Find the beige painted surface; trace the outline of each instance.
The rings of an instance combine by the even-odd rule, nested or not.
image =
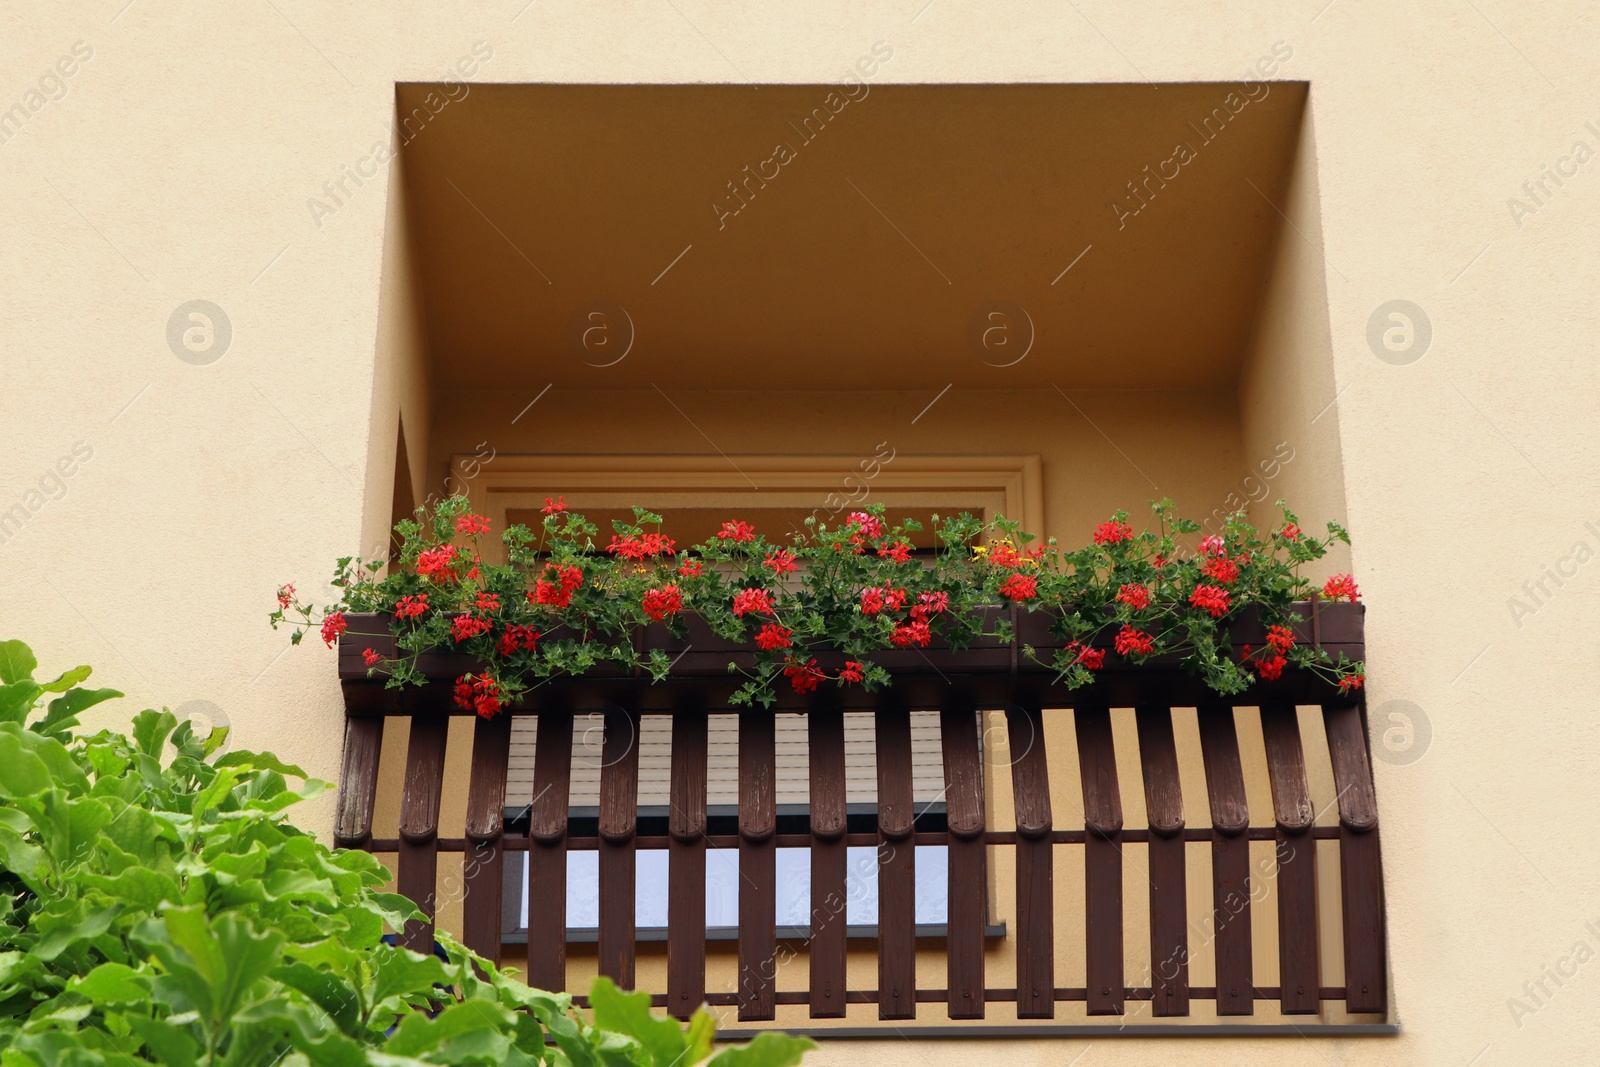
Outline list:
[[[1280,40],[1294,49],[1276,76],[1309,82],[1309,119],[1271,289],[1226,465],[1144,444],[1118,395],[1072,396],[1126,453],[1188,503],[1241,480],[1267,443],[1296,442],[1285,484],[1307,519],[1343,509],[1357,541],[1350,558],[1369,601],[1370,686],[1376,741],[1404,743],[1399,700],[1432,728],[1424,755],[1385,748],[1379,764],[1397,1039],[1282,1041],[1095,1039],[1087,1062],[1468,1064],[1586,1063],[1596,1040],[1592,968],[1571,969],[1576,942],[1593,949],[1600,862],[1577,830],[1596,801],[1592,684],[1600,612],[1590,560],[1600,541],[1594,456],[1596,197],[1593,129],[1597,26],[1581,4],[1235,5],[744,5],[410,4],[374,9],[316,1],[241,7],[113,1],[0,14],[0,109],[19,103],[27,117],[0,145],[8,253],[1,260],[0,512],[25,507],[1,543],[0,632],[31,639],[48,668],[90,661],[138,705],[209,700],[230,718],[242,746],[271,747],[327,777],[336,774],[341,724],[330,655],[310,646],[291,652],[262,622],[281,580],[315,592],[332,557],[360,550],[383,521],[375,493],[392,485],[393,411],[415,410],[432,459],[474,446],[460,413],[441,412],[431,433],[404,369],[419,333],[383,238],[396,189],[371,147],[386,134],[397,81],[437,81],[480,40],[493,49],[474,82],[816,82],[837,78],[879,39],[896,49],[882,82],[1233,82]],[[1070,409],[1028,401],[1029,432],[1069,436],[1095,468],[1059,534],[1078,537],[1096,512],[1140,505],[1148,489]],[[813,1063],[948,1064],[1004,1056],[1020,1065],[1069,1063],[1089,1041],[905,1043],[827,1046]],[[908,424],[944,381],[892,401],[911,447],[944,450],[975,426],[1007,452],[1024,416],[968,395],[968,422]],[[1397,297],[1421,304],[1433,325],[1431,349],[1409,366],[1382,362],[1367,344],[1368,317]],[[205,367],[178,360],[164,335],[174,309],[193,298],[220,304],[233,326],[227,353]],[[686,243],[697,247],[659,283],[694,287],[694,257],[718,248],[708,205],[690,204],[656,271]],[[703,399],[686,409],[711,437],[770,432],[770,417]],[[367,173],[315,220],[307,203],[348,167]],[[1051,278],[1088,242],[1064,233],[1039,270]],[[58,484],[48,473],[80,440],[93,454]],[[690,426],[660,423],[679,450],[710,451]],[[540,425],[585,435],[581,413],[542,413]],[[481,400],[498,420],[514,416],[529,393]],[[860,232],[890,246],[901,238],[865,216]],[[332,807],[322,802],[306,818],[325,830]],[[1127,230],[1160,220],[1159,198]],[[1338,406],[1309,423],[1330,387]],[[928,269],[905,248],[905,270]]]

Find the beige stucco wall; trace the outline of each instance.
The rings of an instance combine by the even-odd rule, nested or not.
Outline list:
[[[1089,1062],[1273,1063],[1288,1055],[1350,1064],[1585,1063],[1596,1037],[1592,968],[1571,969],[1575,943],[1594,949],[1600,858],[1575,835],[1597,797],[1590,683],[1599,613],[1589,561],[1600,541],[1594,470],[1596,210],[1592,161],[1570,171],[1575,140],[1594,150],[1595,23],[1581,5],[1109,4],[730,6],[686,3],[610,10],[575,4],[415,4],[369,9],[315,1],[241,8],[112,1],[0,15],[0,107],[29,109],[23,128],[0,144],[8,254],[1,260],[0,511],[21,502],[29,515],[1,544],[0,633],[31,639],[48,668],[90,661],[136,705],[210,701],[231,720],[242,746],[270,747],[326,776],[335,775],[341,727],[329,656],[313,646],[290,653],[262,621],[281,580],[315,591],[333,557],[359,550],[381,524],[369,491],[392,484],[393,412],[404,405],[408,310],[375,297],[405,290],[383,248],[392,172],[369,161],[388,124],[395,80],[434,80],[481,39],[495,50],[479,77],[501,81],[828,80],[875,39],[894,42],[893,81],[1154,81],[1235,79],[1280,39],[1295,49],[1280,76],[1308,80],[1315,184],[1297,184],[1298,253],[1285,244],[1280,314],[1262,319],[1263,348],[1330,354],[1338,411],[1316,423],[1315,440],[1339,447],[1355,568],[1367,598],[1374,731],[1396,727],[1378,763],[1397,1039],[1304,1042],[1096,1038]],[[1069,1063],[1090,1041],[875,1043],[869,1053],[881,1064],[951,1063],[1003,1055],[1019,1063]],[[1244,463],[1294,425],[1315,390],[1262,373],[1242,393]],[[1408,366],[1380,361],[1367,342],[1368,317],[1393,298],[1417,302],[1432,322],[1432,347]],[[207,366],[178,360],[165,337],[173,309],[194,298],[219,304],[233,327],[229,349]],[[372,173],[316,221],[305,204],[349,166]],[[93,452],[58,487],[47,472],[80,441]],[[1523,187],[1549,165],[1570,168],[1533,201]],[[862,1048],[830,1044],[815,1063],[859,1063]],[[1406,751],[1399,711],[1428,730]],[[45,78],[80,43],[70,77]],[[326,828],[326,803],[307,818]]]

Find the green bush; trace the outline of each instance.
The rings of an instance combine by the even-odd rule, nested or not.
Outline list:
[[[0,1067],[77,1067],[160,1063],[180,1067],[339,1067],[456,1064],[686,1067],[710,1056],[714,1022],[703,1010],[686,1026],[651,1014],[648,995],[619,992],[603,978],[592,991],[593,1022],[575,1011],[568,996],[534,990],[493,968],[442,932],[438,936],[448,961],[383,943],[383,935],[417,914],[408,899],[379,891],[390,875],[373,857],[361,851],[331,850],[288,822],[284,810],[327,787],[268,754],[237,751],[218,756],[222,732],[200,740],[168,711],[141,711],[129,736],[108,731],[79,736],[77,714],[120,693],[79,687],[91,671],[81,666],[50,682],[34,681],[35,657],[21,641],[0,642]],[[726,1047],[712,1062],[726,1067],[784,1067],[798,1062],[810,1041],[770,1032],[743,1047]]]

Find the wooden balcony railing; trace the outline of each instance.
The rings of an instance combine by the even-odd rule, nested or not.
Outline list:
[[[669,681],[598,675],[552,682],[507,714],[475,723],[464,838],[438,836],[449,715],[458,714],[447,683],[473,665],[458,656],[425,657],[420,667],[440,684],[395,691],[368,677],[360,650],[392,651],[385,619],[353,619],[339,655],[348,719],[336,837],[340,845],[398,854],[398,887],[432,918],[439,852],[463,852],[463,941],[490,960],[501,960],[503,870],[506,854],[527,853],[529,984],[558,990],[567,987],[566,852],[599,852],[598,970],[627,988],[635,985],[635,861],[638,850],[668,851],[667,978],[654,1003],[683,1018],[701,1004],[736,1006],[740,1021],[772,1021],[780,1005],[804,1005],[811,1019],[844,1019],[850,1004],[875,1003],[881,1020],[910,1020],[937,1002],[951,1020],[982,1020],[1000,1002],[1016,1020],[1052,1020],[1060,1003],[1078,1001],[1090,1016],[1124,1016],[1141,1000],[1155,1018],[1188,1017],[1193,1001],[1212,1001],[1217,1017],[1251,1016],[1258,1001],[1273,1001],[1284,1015],[1386,1013],[1384,910],[1376,808],[1362,703],[1314,678],[1291,674],[1224,699],[1172,666],[1107,667],[1093,687],[1065,692],[1019,648],[1052,644],[1040,621],[1021,616],[1016,641],[965,650],[899,650],[879,658],[896,673],[892,689],[876,694],[827,686],[807,696],[785,693],[776,709],[807,715],[809,744],[809,833],[779,833],[775,802],[774,711],[739,711],[737,834],[709,834],[707,815],[707,713],[728,711],[730,646],[703,632],[671,649],[679,658]],[[777,848],[810,849],[812,918],[806,988],[779,990],[775,909]],[[847,981],[845,914],[846,848],[878,848],[877,988],[851,988]],[[738,850],[738,988],[707,989],[706,849]],[[914,845],[949,848],[945,985],[918,985]],[[664,836],[638,833],[638,726],[645,715],[671,716],[670,819]],[[851,833],[846,820],[843,712],[869,710],[876,721],[877,830]],[[573,714],[596,709],[606,715],[597,833],[576,837],[569,825]],[[913,800],[910,712],[936,709],[941,727],[946,829],[920,832]],[[1257,985],[1254,969],[1250,843],[1275,841],[1277,985]],[[1189,843],[1209,843],[1215,984],[1190,984]],[[398,839],[371,837],[385,718],[410,718]],[[1124,956],[1124,845],[1148,849],[1149,972],[1131,977]],[[506,833],[506,786],[512,715],[538,715],[532,803],[525,833]],[[996,827],[987,809],[978,713],[1004,712],[1015,826]],[[986,938],[990,861],[1015,864],[1014,975],[993,975]],[[1083,825],[1064,825],[1052,803],[1051,772],[1042,738],[1069,718],[1078,753]],[[1335,826],[1316,822],[1297,707],[1320,705],[1339,817]],[[1172,714],[1172,708],[1196,708],[1209,826],[1188,826]],[[1299,640],[1362,658],[1362,608],[1357,604],[1304,606]],[[1235,709],[1259,715],[1272,817],[1251,819]],[[1318,899],[1318,842],[1337,845],[1341,944],[1329,946]],[[1058,985],[1055,925],[1070,922],[1084,927],[1084,985]],[[1061,849],[1082,849],[1082,915],[1059,914],[1053,872]],[[1120,782],[1112,709],[1134,709],[1141,784]],[[1124,826],[1122,789],[1142,787],[1147,826]],[[432,923],[409,923],[402,941],[422,952],[432,947]],[[1343,985],[1322,985],[1324,950],[1342,954]],[[1234,623],[1234,644],[1263,643],[1259,625],[1247,617]],[[641,642],[672,645],[665,633],[644,633]]]

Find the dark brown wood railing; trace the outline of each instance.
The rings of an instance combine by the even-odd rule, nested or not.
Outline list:
[[[1155,1017],[1187,1017],[1195,1000],[1211,1000],[1219,1016],[1252,1016],[1257,1001],[1275,1001],[1286,1015],[1316,1014],[1330,1001],[1357,1015],[1386,1013],[1384,918],[1377,817],[1362,703],[1315,679],[1290,674],[1225,700],[1169,665],[1104,671],[1095,686],[1069,693],[1019,652],[1024,641],[1046,648],[1051,638],[1022,618],[1017,641],[965,650],[913,650],[885,655],[896,684],[879,695],[827,687],[806,697],[786,692],[776,709],[808,715],[810,793],[808,833],[777,832],[774,711],[739,712],[737,834],[711,834],[707,814],[707,711],[727,711],[729,647],[704,634],[692,634],[669,681],[599,676],[551,682],[509,713],[475,723],[464,839],[438,835],[448,717],[456,714],[447,683],[397,691],[368,676],[360,650],[393,651],[384,619],[353,619],[339,656],[349,718],[335,836],[340,845],[398,854],[398,885],[431,919],[407,925],[402,943],[430,950],[439,852],[464,852],[464,942],[491,961],[501,960],[504,854],[528,853],[528,981],[559,990],[567,983],[566,852],[598,849],[600,869],[598,971],[631,988],[635,980],[634,875],[638,849],[669,851],[667,986],[653,1000],[683,1018],[701,1004],[736,1006],[741,1021],[773,1020],[779,1005],[806,1005],[812,1019],[844,1019],[849,1004],[876,1003],[880,1020],[915,1020],[919,1005],[942,1002],[950,1020],[983,1020],[990,1003],[1013,1002],[1018,1020],[1052,1019],[1060,1002],[1082,1001],[1089,1016],[1123,1016],[1141,1000]],[[811,851],[812,922],[806,990],[777,989],[776,849],[803,846]],[[707,848],[737,849],[741,879],[736,990],[706,989],[705,860]],[[849,989],[846,971],[846,849],[852,845],[878,848],[877,989]],[[945,988],[918,988],[914,845],[949,848]],[[638,828],[638,726],[642,715],[671,716],[671,811],[665,836],[642,835]],[[597,832],[583,838],[569,832],[573,714],[604,709],[606,724]],[[870,710],[876,722],[878,815],[875,832],[851,832],[845,815],[845,710]],[[1251,841],[1275,841],[1279,985],[1257,986],[1252,970]],[[916,829],[910,711],[937,710],[941,726],[946,826],[935,833]],[[991,984],[986,937],[988,866],[1008,849],[1015,867],[1015,984]],[[1148,848],[1150,971],[1147,984],[1129,983],[1123,948],[1123,845]],[[1191,986],[1186,847],[1210,844],[1216,984]],[[1316,869],[1318,841],[1337,842],[1341,894],[1344,986],[1322,986]],[[1005,710],[1015,828],[995,828],[986,811],[977,713]],[[384,720],[410,718],[398,839],[371,836]],[[1053,807],[1043,731],[1069,715],[1076,736],[1084,826],[1061,827]],[[527,835],[507,835],[504,814],[512,715],[539,716]],[[1338,825],[1316,824],[1297,708],[1320,705],[1339,811]],[[1196,708],[1210,826],[1186,826],[1173,708]],[[1134,708],[1147,827],[1126,827],[1112,726],[1112,708]],[[1271,820],[1252,824],[1234,709],[1259,711],[1273,808]],[[1358,605],[1306,605],[1300,639],[1361,659],[1363,618]],[[1057,848],[1084,849],[1083,915],[1058,915],[1053,872]],[[1058,986],[1054,930],[1058,921],[1084,924],[1085,985]],[[473,665],[442,654],[419,664],[429,677],[446,683]],[[1247,618],[1235,624],[1235,644],[1262,638]]]

